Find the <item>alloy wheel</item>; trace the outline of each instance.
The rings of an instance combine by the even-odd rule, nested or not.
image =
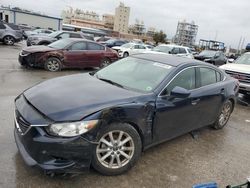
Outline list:
[[[232,108],[231,110],[231,106],[230,103],[225,103],[227,104],[224,104],[223,108],[219,117],[219,124],[222,126],[224,126],[227,122],[230,116]]]
[[[13,45],[14,43],[14,38],[10,36],[6,36],[4,39],[4,43],[8,45]]]
[[[96,149],[96,153],[98,161],[105,167],[108,168],[113,169],[117,169],[122,167],[129,163],[129,162],[132,158],[134,154],[135,149],[134,142],[130,135],[120,130],[115,130],[109,132],[103,136],[102,136]]]
[[[52,59],[54,60],[49,60],[47,63],[47,69],[50,71],[54,72],[59,70],[60,68],[60,62],[59,64],[58,60],[56,60]]]

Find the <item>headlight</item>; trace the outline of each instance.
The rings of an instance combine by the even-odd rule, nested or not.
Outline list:
[[[56,136],[71,137],[83,134],[95,127],[98,122],[98,120],[91,120],[89,121],[82,121],[78,122],[64,123],[52,124],[47,127],[46,128],[47,132],[52,135]]]

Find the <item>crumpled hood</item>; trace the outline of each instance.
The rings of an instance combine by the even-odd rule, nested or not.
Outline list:
[[[29,102],[38,110],[45,115],[51,119],[57,122],[66,121],[78,121],[92,113],[96,112],[102,109],[112,106],[120,104],[131,103],[141,94],[136,92],[127,90],[110,84],[100,80],[95,77],[88,74],[78,74],[74,75],[61,77],[49,80],[41,83],[25,91],[24,95]]]
[[[58,50],[47,46],[41,45],[35,45],[33,46],[26,47],[22,50],[24,51],[32,53],[37,52],[42,52],[53,51]]]

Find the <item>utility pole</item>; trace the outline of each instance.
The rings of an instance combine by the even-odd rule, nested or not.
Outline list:
[[[241,35],[239,42],[237,50],[237,54],[239,54],[239,50],[242,39],[242,37]]]
[[[242,54],[242,51],[245,40],[245,37],[244,37],[242,42],[241,45],[240,54]]]

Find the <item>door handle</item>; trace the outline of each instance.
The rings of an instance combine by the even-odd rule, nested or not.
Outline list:
[[[200,101],[199,97],[198,99],[195,99],[191,101],[192,106],[193,105],[198,105],[196,104]]]

